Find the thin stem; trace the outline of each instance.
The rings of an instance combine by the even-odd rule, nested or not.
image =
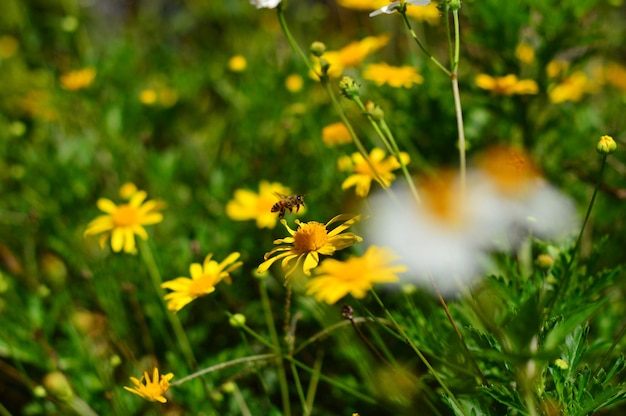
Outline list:
[[[596,184],[589,204],[572,254],[563,273],[563,279],[560,285],[557,286],[555,293],[547,309],[547,316],[549,317],[554,306],[562,295],[563,297],[566,292],[567,288],[569,288],[571,275],[570,271],[579,250],[585,228],[590,216],[598,191],[600,188],[604,170],[606,165],[607,155],[604,155],[602,159],[600,170]]]
[[[319,381],[319,376],[321,373],[321,369],[324,355],[323,350],[319,350],[316,359],[314,363],[313,371],[315,371],[311,374],[311,378],[307,392],[307,396],[306,398],[307,402],[307,406],[312,409]]]
[[[283,5],[281,1],[276,8],[277,12],[278,19],[282,30],[287,39],[287,40],[291,47],[300,57],[310,70],[314,73],[318,73],[314,67],[312,63],[306,55],[302,50],[291,33],[286,22],[283,9]]]
[[[466,144],[464,130],[464,125],[461,102],[458,81],[458,73],[460,50],[460,27],[458,14],[458,10],[453,10],[454,32],[454,46],[452,56],[451,69],[452,71],[451,76],[455,113],[457,122],[460,177],[461,184],[462,200],[465,198],[466,182]]]
[[[192,371],[197,369],[197,362],[195,358],[190,344],[179,318],[177,314],[167,308],[164,298],[165,292],[161,286],[162,279],[160,273],[153,256],[149,244],[144,241],[140,240],[139,246],[142,259],[147,268],[153,284],[167,315],[169,321],[172,327],[182,353],[186,360],[189,367]]]
[[[290,362],[290,366],[295,383],[297,393],[301,404],[303,408],[303,415],[306,416],[310,415],[311,410],[309,407],[305,397],[303,388],[299,377],[297,368],[294,362]]]
[[[423,52],[437,67],[443,71],[446,75],[451,76],[451,72],[436,59],[424,46],[414,31],[406,14],[406,10],[402,11],[401,9],[398,9],[401,15],[410,34]]]
[[[432,366],[425,356],[415,344],[408,336],[405,331],[397,322],[393,316],[384,305],[382,301],[374,290],[370,288],[370,291],[379,305],[385,312],[388,317],[393,323],[396,328],[402,335],[405,340],[417,355],[422,362],[440,385],[444,391],[457,408],[464,414],[466,414],[455,396],[442,379],[436,370]]]
[[[267,290],[266,279],[261,279],[259,284],[262,304],[267,325],[271,340],[277,350],[280,351],[280,346],[281,344],[277,333]],[[289,391],[283,357],[282,354],[277,356],[277,370],[279,381],[283,410],[285,416],[291,416],[289,395]]]
[[[314,374],[318,376],[320,380],[322,380],[335,387],[339,389],[349,393],[358,398],[368,403],[376,403],[375,399],[370,396],[364,394],[354,388],[348,386],[342,383],[331,377],[324,375],[312,368],[307,366],[299,361],[291,357],[286,356],[284,359],[290,362],[292,362],[298,367],[304,370],[310,374]]]
[[[480,377],[482,381],[485,386],[490,386],[490,384],[486,378],[484,374],[480,368],[477,364],[464,339],[454,319],[451,314],[449,309],[435,281],[431,275],[431,281],[434,288],[441,304],[452,326],[472,365]]]
[[[196,378],[212,372],[243,363],[247,363],[251,362],[262,361],[272,359],[279,356],[275,354],[259,354],[261,355],[250,356],[232,360],[225,362],[203,369],[171,383],[171,386],[177,386]]]
[[[595,378],[603,363],[610,355],[617,345],[617,344],[622,337],[626,331],[626,322],[621,328],[619,332],[615,338],[614,339],[610,347],[607,351],[603,356],[599,363],[592,374],[591,379]]]

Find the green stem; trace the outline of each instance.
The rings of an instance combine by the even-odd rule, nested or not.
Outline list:
[[[220,370],[225,368],[243,363],[246,363],[259,361],[263,361],[279,357],[275,354],[259,354],[261,355],[250,356],[232,360],[225,362],[203,369],[171,383],[171,386],[178,386],[186,382],[209,373]]]
[[[455,396],[442,379],[436,370],[432,366],[425,356],[410,338],[403,328],[399,325],[393,316],[384,305],[382,301],[374,290],[370,288],[370,291],[379,305],[385,312],[390,321],[392,321],[397,330],[400,332],[404,339],[409,345],[433,376],[456,407],[465,415],[465,413]]]
[[[290,362],[290,366],[295,383],[296,389],[301,405],[303,408],[303,415],[306,416],[310,415],[311,410],[309,407],[305,397],[303,388],[299,377],[297,368],[294,362]]]
[[[274,348],[279,351],[281,350],[280,346],[281,344],[276,329],[267,289],[266,279],[261,279],[259,284],[260,290],[261,300],[264,312],[266,323]],[[284,415],[287,416],[291,415],[288,385],[283,356],[280,354],[276,356],[277,360],[277,369]]]
[[[458,146],[460,166],[460,174],[462,199],[464,201],[466,185],[466,146],[464,130],[464,125],[461,102],[458,81],[458,72],[460,49],[460,28],[458,14],[458,10],[453,10],[454,28],[454,51],[451,66],[452,71],[451,78],[454,101],[454,105],[457,123],[458,137]]]
[[[440,69],[447,75],[450,76],[452,75],[450,71],[437,60],[424,46],[414,31],[406,14],[406,10],[403,11],[399,9],[401,15],[410,34],[425,55]]]
[[[176,314],[167,308],[164,298],[165,292],[161,286],[162,279],[148,243],[144,241],[140,240],[139,245],[142,259],[147,268],[153,284],[167,315],[169,321],[173,329],[181,351],[186,360],[189,367],[192,371],[197,369],[197,363],[190,344],[180,320]]]
[[[604,170],[606,165],[607,155],[604,155],[602,159],[600,170],[596,184],[589,204],[572,254],[563,273],[563,281],[557,286],[556,291],[548,307],[546,316],[549,317],[554,306],[560,298],[560,297],[565,295],[567,290],[570,286],[571,273],[570,272],[571,268],[579,250],[585,228],[590,216],[598,191],[600,188]]]
[[[291,33],[286,22],[283,9],[283,3],[281,2],[276,8],[277,12],[277,16],[282,30],[287,40],[291,47],[300,57],[307,66],[311,72],[315,73],[319,75],[315,68],[310,60],[302,50]]]
[[[401,167],[402,171],[414,197],[418,203],[422,203],[413,180],[405,164],[400,156],[400,150],[391,131],[383,118],[378,124],[369,113],[359,97],[355,97],[354,101],[359,108],[365,115],[373,128],[383,143],[390,154],[395,155]],[[379,182],[381,186],[386,187],[385,183]]]
[[[354,388],[347,386],[328,376],[324,375],[312,368],[307,366],[306,365],[291,357],[286,356],[284,359],[295,364],[298,367],[302,369],[310,374],[315,375],[321,380],[326,382],[331,385],[339,389],[349,393],[358,398],[368,403],[376,403],[375,399],[370,396],[364,394]]]

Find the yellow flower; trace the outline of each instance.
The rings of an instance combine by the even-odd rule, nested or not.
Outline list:
[[[273,244],[287,244],[277,247],[265,254],[264,261],[258,268],[259,273],[265,273],[273,263],[280,259],[282,268],[286,270],[285,277],[289,277],[301,264],[305,275],[310,276],[311,270],[319,264],[319,255],[331,256],[336,251],[341,250],[362,241],[362,238],[351,232],[342,233],[360,219],[360,215],[342,214],[333,218],[325,225],[314,221],[303,223],[296,219],[298,228],[295,232],[287,224],[285,220],[280,220],[291,236],[275,240]],[[339,222],[343,223],[328,231],[329,226]],[[297,263],[290,267],[290,263],[295,259]]]
[[[530,64],[534,61],[535,55],[534,49],[527,43],[523,42],[518,44],[515,51],[515,56],[522,62],[526,64]]]
[[[440,13],[437,7],[437,2],[431,2],[431,3],[422,7],[407,7],[407,16],[420,21],[426,21],[431,24],[435,25],[438,24],[440,17]],[[380,9],[386,6],[389,6],[390,0],[337,0],[338,4],[342,7],[349,9],[356,10],[368,11]],[[412,5],[409,1],[409,6],[413,6]]]
[[[285,80],[285,86],[288,91],[292,93],[294,93],[298,92],[302,89],[303,85],[303,80],[301,76],[297,74],[290,74]]]
[[[62,88],[66,90],[73,91],[83,89],[89,86],[93,81],[95,79],[96,73],[95,69],[91,68],[85,68],[83,69],[69,72],[61,76],[60,80]]]
[[[323,54],[322,58],[331,65],[328,71],[329,77],[340,77],[346,67],[358,67],[365,58],[384,46],[389,42],[390,36],[385,34],[377,37],[373,36],[367,37],[360,41],[356,41],[351,43],[338,51],[328,51]],[[316,71],[320,72],[319,65]]]
[[[479,88],[493,92],[494,94],[505,95],[511,95],[516,94],[520,95],[533,94],[538,94],[538,86],[534,80],[518,80],[517,75],[510,74],[504,77],[494,77],[484,74],[479,74],[476,78],[476,83]]]
[[[246,69],[247,65],[247,61],[246,58],[241,55],[235,55],[229,59],[228,64],[229,69],[234,72],[242,72]]]
[[[577,71],[564,79],[561,83],[551,86],[548,90],[548,94],[551,101],[556,104],[567,101],[577,102],[581,100],[584,94],[591,91],[593,87],[586,74],[580,71]]]
[[[346,156],[340,159],[338,163],[341,171],[350,170],[355,173],[348,177],[342,184],[342,189],[344,190],[354,186],[356,187],[356,194],[361,197],[367,196],[370,189],[372,180],[377,180],[384,187],[388,187],[395,178],[395,175],[390,172],[401,167],[400,161],[394,156],[390,156],[385,159],[385,151],[379,148],[374,148],[370,153],[369,160],[377,173],[374,173],[364,157],[359,153],[353,153],[352,157]],[[400,156],[402,164],[406,165],[410,159],[409,155],[401,151]]]
[[[145,89],[140,92],[139,97],[140,102],[145,105],[149,106],[155,104],[158,98],[158,96],[155,90],[151,89]]]
[[[236,262],[240,255],[239,253],[235,252],[229,255],[224,261],[218,264],[215,260],[211,260],[212,254],[207,255],[203,264],[193,262],[190,266],[190,272],[191,278],[181,277],[162,283],[161,287],[174,291],[168,294],[164,298],[167,302],[167,309],[177,312],[192,301],[199,297],[209,294],[215,291],[215,287],[220,281],[225,280],[229,283],[230,279],[229,273],[242,265],[242,262]]]
[[[169,381],[175,376],[171,373],[159,376],[159,370],[155,367],[153,371],[152,381],[146,371],[140,380],[134,377],[130,377],[131,382],[136,386],[134,388],[124,386],[124,389],[145,399],[151,401],[157,401],[161,403],[166,403],[167,399],[163,396],[168,390],[170,386]],[[145,379],[145,385],[143,383]]]
[[[347,128],[343,122],[337,122],[326,126],[322,130],[322,139],[326,145],[330,146],[337,145],[346,144],[352,142],[352,138]]]
[[[362,299],[372,287],[373,283],[393,282],[398,280],[396,274],[407,271],[406,266],[389,264],[398,259],[389,249],[370,246],[362,257],[351,257],[345,261],[340,261],[333,259],[327,259],[323,261],[316,271],[316,276],[307,283],[307,295],[314,295],[316,300],[325,302],[329,304],[334,304],[349,293],[356,299]]]
[[[622,90],[626,92],[626,68],[618,64],[613,63],[608,65],[604,68],[604,77],[607,82]]]
[[[226,213],[229,218],[236,221],[256,220],[256,224],[258,228],[274,228],[277,222],[278,216],[277,212],[271,212],[272,206],[279,200],[275,193],[287,195],[292,194],[290,189],[277,182],[270,183],[266,181],[261,181],[259,185],[259,193],[257,194],[252,191],[245,189],[239,189],[235,191],[234,198],[227,203],[226,208]],[[300,209],[298,213],[303,213],[306,209]]]
[[[376,64],[369,64],[365,69],[363,73],[363,78],[369,80],[373,81],[379,86],[386,84],[392,87],[398,88],[401,87],[409,88],[414,84],[421,84],[423,81],[423,77],[417,73],[417,69],[411,66],[401,66],[399,67],[391,66],[385,63],[380,63]]]
[[[562,60],[554,60],[549,62],[546,68],[546,72],[549,78],[555,78],[564,73],[569,67],[569,62]]]
[[[420,7],[407,7],[407,16],[414,19],[418,21],[425,21],[432,25],[438,25],[441,15],[441,13],[438,8],[438,4],[436,2],[432,2],[426,6]]]
[[[17,39],[11,36],[5,35],[0,36],[0,58],[5,59],[9,58],[15,55],[19,49],[19,43]]]
[[[122,198],[126,199],[130,199],[134,194],[138,192],[138,190],[135,184],[130,182],[126,182],[128,183],[125,183],[120,187],[119,194]]]
[[[97,201],[98,208],[107,214],[98,217],[89,223],[85,232],[85,236],[103,233],[98,242],[103,248],[107,240],[111,236],[111,246],[114,252],[119,252],[123,249],[127,253],[134,252],[136,247],[134,235],[137,235],[145,240],[149,237],[143,226],[159,223],[163,218],[162,214],[156,211],[164,209],[164,203],[157,200],[144,201],[148,194],[144,191],[138,191],[130,197],[128,204],[117,205],[108,199],[102,198]]]

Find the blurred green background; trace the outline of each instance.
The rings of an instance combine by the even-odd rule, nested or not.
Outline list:
[[[169,410],[156,410],[120,389],[147,362],[168,363],[164,372],[184,368],[164,319],[165,314],[138,256],[113,255],[82,236],[87,223],[99,214],[95,204],[100,196],[117,200],[118,187],[129,181],[167,203],[163,223],[150,227],[150,244],[164,280],[187,274],[189,264],[212,252],[220,260],[232,251],[241,251],[244,267],[230,288],[199,304],[193,304],[179,313],[201,364],[207,365],[248,354],[224,316],[225,310],[247,314],[250,325],[263,325],[257,291],[248,281],[275,239],[284,236],[284,229],[258,230],[253,222],[231,222],[224,208],[237,188],[257,189],[259,180],[278,181],[307,197],[307,219],[325,222],[338,213],[349,211],[356,199],[352,190],[340,190],[346,174],[336,169],[337,158],[355,151],[353,147],[327,147],[320,138],[323,127],[339,120],[324,92],[286,42],[273,10],[257,10],[246,1],[172,0],[131,1],[47,0],[3,0],[0,15],[0,380],[0,403],[13,414],[63,414],[58,401],[35,397],[33,390],[47,373],[62,368],[77,394],[99,414],[137,414],[160,411],[175,414],[208,414],[201,382],[179,389]],[[532,154],[547,178],[577,200],[582,214],[593,189],[600,160],[594,149],[599,135],[612,134],[621,149],[612,156],[583,247],[589,253],[593,241],[609,234],[597,266],[621,263],[626,243],[624,209],[626,185],[623,149],[626,130],[626,6],[620,1],[588,0],[466,1],[462,2],[460,85],[470,154],[497,143],[524,145]],[[288,1],[285,14],[297,41],[305,51],[312,41],[322,41],[333,51],[364,37],[390,33],[391,42],[365,60],[417,66],[425,82],[410,89],[376,85],[360,78],[362,65],[346,71],[360,82],[362,97],[381,106],[402,150],[420,153],[430,166],[456,166],[456,129],[449,80],[418,51],[397,15],[369,18],[366,12],[343,8],[334,1]],[[497,76],[512,74],[538,82],[537,95],[497,95],[476,87],[475,76],[482,73]],[[579,100],[552,103],[548,90],[578,70],[589,77]],[[444,22],[415,22],[415,29],[435,55],[445,62],[447,55]],[[319,414],[349,414],[357,400],[320,386]],[[94,80],[80,89],[68,89],[62,80],[69,72],[88,68]],[[346,111],[366,142],[374,137],[358,110],[343,100]],[[568,61],[568,70],[550,79],[545,68],[554,60]],[[535,59],[523,63],[514,53],[521,42],[532,46]],[[303,78],[303,88],[291,92],[284,83],[293,73]],[[268,398],[258,400],[257,414],[271,414],[276,408]],[[248,62],[243,71],[229,68],[229,60],[239,54]],[[232,402],[213,399],[223,415],[234,411]],[[341,349],[329,342],[329,353],[337,364],[343,362]],[[277,314],[281,312],[282,286],[274,281]],[[419,174],[427,165],[411,164],[411,173]],[[309,307],[321,316],[338,311]],[[384,405],[371,407],[381,415],[390,410]],[[244,394],[264,396],[250,385]],[[216,390],[223,378],[208,381]],[[304,318],[304,329],[315,324]],[[352,377],[347,364],[344,377]]]

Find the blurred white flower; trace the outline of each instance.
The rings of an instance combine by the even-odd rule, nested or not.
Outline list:
[[[386,193],[380,193],[370,197],[371,219],[366,222],[365,240],[370,244],[390,247],[410,269],[401,278],[410,280],[427,289],[433,289],[433,281],[443,295],[452,295],[483,273],[489,264],[489,252],[512,250],[528,233],[543,238],[553,238],[575,230],[577,219],[573,202],[542,178],[525,153],[511,148],[500,148],[486,152],[478,162],[476,167],[468,172],[464,200],[462,195],[457,172],[447,171],[416,181],[423,203],[418,204],[406,186],[392,189],[398,201],[393,201]]]
[[[396,11],[402,3],[408,3],[406,4],[411,5],[426,6],[432,2],[429,0],[397,0],[399,1],[394,1],[388,5],[385,6],[375,11],[370,13],[369,16],[372,17],[385,13],[386,14],[390,14]]]
[[[250,0],[250,4],[254,5],[257,9],[264,8],[276,8],[281,2],[281,0]]]

